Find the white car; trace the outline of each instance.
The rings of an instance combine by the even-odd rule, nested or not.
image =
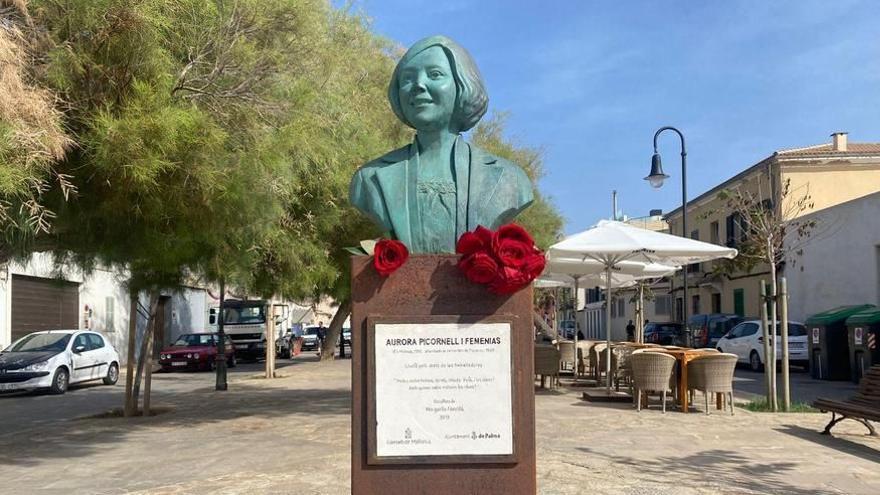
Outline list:
[[[0,391],[47,389],[53,394],[63,394],[71,384],[94,380],[103,380],[104,384],[112,385],[117,382],[119,375],[119,359],[117,351],[100,334],[85,330],[52,330],[32,333],[22,337],[0,353]]]
[[[718,341],[716,348],[722,352],[736,354],[739,362],[748,363],[752,371],[760,371],[765,363],[763,341],[763,333],[760,320],[750,320],[739,323]],[[794,365],[807,366],[809,358],[807,346],[807,334],[804,325],[799,322],[789,322],[788,331],[789,362]],[[773,339],[776,343],[776,349],[777,361],[781,361],[782,351],[778,339]],[[777,336],[781,331],[781,325],[777,323]]]

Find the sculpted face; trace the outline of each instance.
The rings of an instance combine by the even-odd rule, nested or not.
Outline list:
[[[419,53],[407,62],[400,70],[398,84],[400,106],[408,121],[418,130],[426,131],[447,129],[452,119],[457,93],[455,82],[448,58],[440,46],[432,46]]]

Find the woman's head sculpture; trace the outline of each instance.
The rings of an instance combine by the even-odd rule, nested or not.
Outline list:
[[[457,239],[466,232],[481,226],[494,229],[512,220],[533,201],[532,183],[521,167],[466,142],[460,134],[474,127],[487,111],[488,97],[481,75],[469,53],[455,42],[444,36],[433,36],[418,41],[407,51],[394,69],[388,89],[389,102],[397,118],[417,131],[412,142],[373,160],[358,169],[350,185],[350,199],[352,204],[371,219],[383,232],[405,243],[412,253],[454,253]]]
[[[413,62],[417,63],[426,58],[426,51],[441,50],[451,71],[451,76],[454,81],[455,93],[450,125],[453,132],[458,133],[472,129],[486,112],[488,107],[488,96],[480,72],[470,54],[454,41],[444,36],[432,36],[418,41],[408,49],[395,68],[389,85],[388,96],[391,107],[396,116],[407,125],[419,130],[420,122],[414,122],[405,108],[409,103],[402,100],[402,93],[406,94],[406,89],[401,89]]]

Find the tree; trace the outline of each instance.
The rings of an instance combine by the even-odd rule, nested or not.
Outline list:
[[[724,270],[743,269],[750,271],[758,263],[765,263],[770,270],[769,307],[770,329],[765,328],[764,342],[769,343],[769,351],[765,356],[765,374],[769,375],[768,402],[775,412],[777,405],[775,379],[776,357],[775,345],[777,332],[776,301],[779,271],[791,255],[797,253],[809,239],[817,225],[816,220],[802,216],[814,207],[809,191],[808,184],[799,188],[792,189],[790,178],[784,181],[777,193],[759,178],[744,183],[735,189],[723,191],[718,195],[733,213],[738,227],[742,233],[742,239],[738,246],[740,252],[738,257],[722,265]],[[787,376],[788,361],[782,363]],[[784,390],[785,397],[789,397],[789,390]],[[787,335],[781,335],[782,340],[787,340]]]
[[[0,23],[0,265],[14,255],[22,255],[33,243],[35,236],[49,232],[54,212],[45,205],[45,194],[54,182],[66,198],[73,189],[66,176],[55,168],[55,163],[62,158],[73,142],[62,127],[62,113],[55,105],[55,95],[35,82],[35,59],[40,56],[44,41],[35,28],[24,2],[1,2],[0,6],[4,22]]]
[[[74,201],[62,204],[58,185],[46,195],[59,213],[51,231],[39,234],[61,263],[73,262],[87,270],[99,263],[122,267],[130,274],[129,287],[133,295],[147,290],[152,301],[159,292],[196,277],[204,281],[222,280],[248,294],[302,298],[337,292],[343,273],[335,248],[353,242],[339,238],[367,228],[351,220],[344,198],[351,173],[358,164],[397,143],[400,126],[384,124],[393,120],[383,98],[388,71],[387,42],[371,34],[361,18],[331,8],[326,2],[288,0],[221,2],[150,0],[135,2],[119,0],[72,1],[34,1],[34,21],[44,29],[50,42],[38,69],[43,85],[59,95],[64,112],[63,126],[79,145],[57,165],[78,190]]]

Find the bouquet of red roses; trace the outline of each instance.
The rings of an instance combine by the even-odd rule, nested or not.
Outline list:
[[[515,224],[506,224],[494,232],[480,225],[472,232],[466,232],[458,240],[456,251],[461,257],[457,265],[470,282],[486,285],[490,291],[496,294],[511,294],[526,286],[543,272],[545,265],[545,258],[543,252],[535,246],[534,240],[524,228]]]

